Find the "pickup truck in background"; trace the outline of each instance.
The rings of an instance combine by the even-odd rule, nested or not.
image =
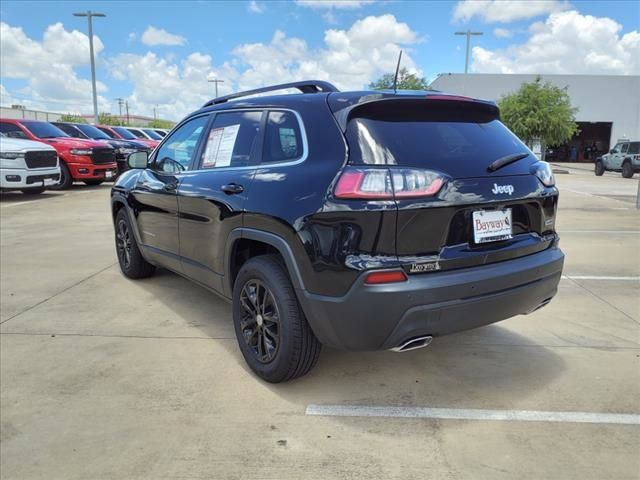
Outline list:
[[[49,188],[58,184],[60,179],[60,168],[57,154],[54,148],[43,143],[20,139],[6,137],[4,134],[0,134],[0,190],[4,191],[19,190],[27,194],[39,194]]]
[[[60,189],[69,189],[74,181],[81,181],[90,186],[99,185],[105,181],[112,181],[117,175],[117,168],[115,150],[108,143],[91,140],[84,140],[72,138],[53,124],[43,121],[0,118],[0,131],[10,138],[20,138],[42,142],[51,146],[57,151],[60,163],[60,182],[53,188]]]

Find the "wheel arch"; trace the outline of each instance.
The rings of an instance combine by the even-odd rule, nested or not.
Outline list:
[[[269,253],[277,253],[282,259],[289,274],[292,284],[296,290],[304,290],[304,283],[294,255],[292,249],[283,238],[270,232],[248,228],[241,227],[233,230],[229,235],[226,246],[225,261],[225,266],[224,295],[231,298],[232,296],[234,281],[241,266],[244,262],[238,264],[236,260],[240,249],[247,245],[254,245],[258,254]],[[256,255],[250,255],[245,261],[249,258]]]

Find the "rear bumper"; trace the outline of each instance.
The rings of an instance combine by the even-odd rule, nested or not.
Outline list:
[[[512,260],[476,267],[445,272],[412,275],[407,282],[383,285],[365,285],[363,274],[344,297],[330,297],[301,292],[300,299],[309,322],[319,340],[325,345],[348,350],[376,350],[394,348],[410,338],[424,335],[439,336],[474,328],[530,312],[547,303],[556,293],[563,267],[564,255],[559,248],[550,248],[545,251]]]

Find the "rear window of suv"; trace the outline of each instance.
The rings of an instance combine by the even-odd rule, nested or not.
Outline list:
[[[346,135],[350,150],[350,164],[391,165],[433,169],[456,176],[477,175],[486,175],[486,167],[497,159],[512,154],[529,152],[528,148],[498,120],[493,120],[482,123],[459,121],[435,121],[412,118],[406,120],[398,119],[355,118],[350,121],[347,127]]]

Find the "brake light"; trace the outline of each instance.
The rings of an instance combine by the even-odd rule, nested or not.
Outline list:
[[[452,95],[443,95],[429,94],[431,95],[427,95],[427,99],[436,100],[445,100],[466,101],[475,102],[476,100],[472,98],[464,96]]]
[[[345,170],[342,174],[335,189],[335,197],[345,199],[393,199],[393,193],[389,179],[389,175],[387,169],[371,169],[367,170],[357,169],[352,170]]]
[[[349,168],[344,170],[337,183],[334,192],[336,198],[345,199],[380,200],[386,200],[427,197],[437,194],[445,183],[445,178],[442,174],[428,170],[405,168],[392,167],[388,168]]]
[[[403,270],[395,270],[393,271],[380,271],[369,273],[365,279],[364,283],[370,285],[374,285],[390,283],[397,283],[407,281],[407,277]]]

